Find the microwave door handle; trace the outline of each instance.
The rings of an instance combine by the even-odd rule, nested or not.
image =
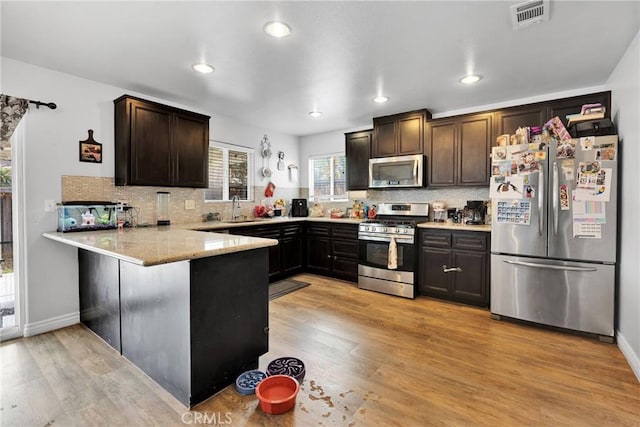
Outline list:
[[[539,174],[538,191],[539,195],[538,200],[538,230],[539,236],[543,236],[543,229],[545,210],[545,181],[544,177],[545,173],[544,167],[542,163],[539,164],[540,169]]]
[[[553,181],[552,186],[553,198],[552,202],[553,212],[553,230],[554,236],[558,236],[558,225],[559,221],[558,217],[559,213],[558,211],[559,197],[559,178],[557,162],[554,160],[553,167]]]
[[[414,160],[413,175],[414,182],[416,182],[418,178],[418,163],[420,163],[416,160],[415,162]]]

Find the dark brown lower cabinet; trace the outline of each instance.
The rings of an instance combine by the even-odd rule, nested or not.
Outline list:
[[[358,243],[357,238],[357,224],[337,224],[313,222],[307,224],[306,240],[307,244],[307,255],[306,270],[313,273],[333,277],[349,281],[357,282],[357,271],[358,267],[357,254]]]
[[[489,287],[489,262],[490,234],[485,232],[461,231],[422,229],[420,233],[419,284],[419,293],[423,295],[466,303],[485,307],[489,305],[490,296]]]
[[[269,282],[274,282],[298,273],[303,270],[304,251],[303,236],[303,227],[302,223],[284,225],[278,224],[268,224],[257,226],[246,226],[230,229],[230,234],[235,234],[255,237],[275,239],[279,241],[279,245],[269,247]]]

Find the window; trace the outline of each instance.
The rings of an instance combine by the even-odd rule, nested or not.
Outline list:
[[[346,159],[344,153],[337,153],[310,157],[309,162],[309,195],[311,200],[318,201],[341,201],[348,200],[348,196],[346,191],[345,170]]]
[[[234,146],[217,142],[211,142],[209,148],[209,185],[205,192],[205,201],[227,201],[236,195],[242,200],[253,200],[253,195],[250,191],[252,187],[252,181],[249,171],[252,170],[253,156],[253,150]]]

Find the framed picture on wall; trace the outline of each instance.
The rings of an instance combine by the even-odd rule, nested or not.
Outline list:
[[[102,163],[102,144],[97,142],[93,138],[93,131],[89,129],[89,135],[88,139],[83,141],[79,141],[79,160],[82,162],[98,163]]]

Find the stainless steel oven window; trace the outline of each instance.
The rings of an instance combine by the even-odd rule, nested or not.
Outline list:
[[[387,269],[388,264],[389,242],[367,241],[360,241],[360,256],[359,263],[367,266]],[[403,271],[414,271],[413,258],[413,245],[403,244],[397,244],[397,260],[398,270]]]

